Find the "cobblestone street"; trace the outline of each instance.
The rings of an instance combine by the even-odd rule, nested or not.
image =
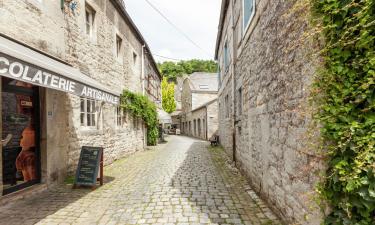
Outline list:
[[[210,148],[208,143],[186,137],[171,136],[167,144],[160,145],[157,149],[138,153],[119,161],[105,168],[105,185],[93,191],[89,189],[72,190],[70,186],[66,186],[44,192],[34,197],[18,201],[0,208],[0,221],[4,224],[133,224],[251,224],[255,225],[266,224],[281,224],[273,214],[248,186],[244,178],[227,164],[223,154],[218,148]]]

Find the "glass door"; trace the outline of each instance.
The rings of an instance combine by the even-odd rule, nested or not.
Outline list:
[[[6,78],[2,78],[2,164],[3,172],[2,176],[3,180],[3,195],[25,188],[40,182],[40,157],[39,134],[39,88],[30,84],[19,81]]]

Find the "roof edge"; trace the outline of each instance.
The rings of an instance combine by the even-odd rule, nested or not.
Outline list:
[[[218,56],[220,41],[221,41],[222,33],[226,16],[227,8],[228,10],[229,0],[222,0],[221,11],[220,15],[220,19],[218,28],[218,32],[217,37],[215,51],[215,60],[218,60]]]
[[[152,65],[156,71],[157,75],[162,79],[163,76],[161,74],[156,63],[151,51],[148,45],[143,36],[128,13],[127,12],[123,4],[120,1],[122,0],[110,0],[117,10],[119,10],[120,13],[125,20],[136,35],[136,36],[141,43],[142,44],[144,45],[146,49],[149,54],[145,53],[150,57]]]
[[[197,108],[191,111],[192,112],[194,112],[206,107],[212,104],[218,100],[218,98],[216,98],[212,100]]]

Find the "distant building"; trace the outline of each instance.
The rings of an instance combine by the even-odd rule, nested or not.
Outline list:
[[[208,139],[217,132],[218,125],[217,116],[218,118],[217,105],[218,81],[216,73],[194,73],[185,79],[182,85],[181,102],[180,125],[182,134],[183,134],[203,139]]]

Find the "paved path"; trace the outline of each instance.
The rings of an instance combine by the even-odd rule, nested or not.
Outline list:
[[[207,143],[192,138],[172,136],[167,144],[161,146],[155,150],[137,153],[125,159],[118,161],[105,169],[107,183],[102,187],[94,191],[88,190],[73,190],[67,186],[45,192],[35,197],[17,202],[0,208],[0,224],[7,224],[112,224],[251,224],[256,225],[265,224],[280,224],[276,218],[248,186],[243,178],[227,165],[223,153],[220,149],[209,149]]]

